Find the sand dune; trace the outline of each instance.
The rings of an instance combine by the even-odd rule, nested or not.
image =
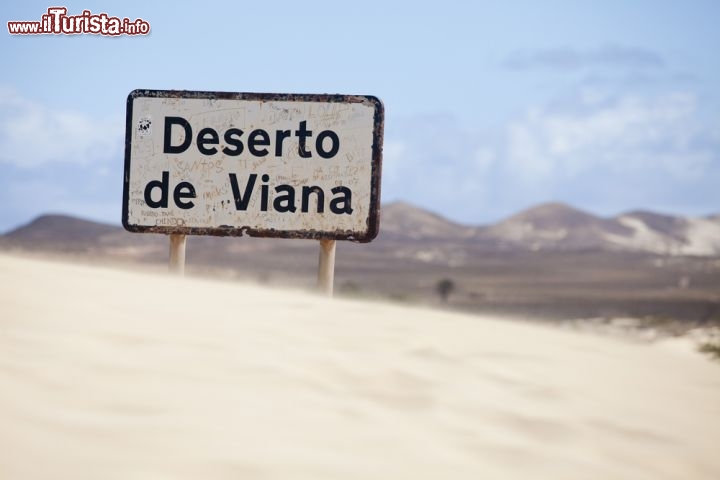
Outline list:
[[[5,479],[479,479],[720,479],[720,365],[690,350],[627,342],[522,323],[384,305],[324,299],[298,292],[283,292],[236,284],[175,278],[0,256],[0,478]]]

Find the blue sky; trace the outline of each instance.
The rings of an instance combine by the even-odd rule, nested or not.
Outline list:
[[[150,22],[151,35],[131,37],[71,36],[12,36],[4,29],[7,21],[38,20],[51,4],[29,1],[0,5],[3,23],[0,50],[0,233],[26,222],[42,212],[60,212],[120,224],[125,98],[135,88],[216,90],[227,91],[372,94],[382,98],[386,111],[382,201],[405,200],[465,223],[488,223],[540,202],[562,201],[604,216],[640,208],[694,216],[720,212],[720,16],[720,1],[612,1],[396,2],[388,1],[338,2],[217,2],[209,0],[165,7],[159,2],[67,2],[69,14],[80,14],[83,10]]]

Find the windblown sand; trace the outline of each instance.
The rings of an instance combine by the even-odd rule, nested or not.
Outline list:
[[[720,365],[686,348],[633,343],[522,323],[379,304],[324,299],[312,295],[218,282],[184,279],[0,256],[0,479],[415,479],[720,479]]]

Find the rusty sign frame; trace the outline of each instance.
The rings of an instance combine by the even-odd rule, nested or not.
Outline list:
[[[126,126],[123,189],[122,224],[127,231],[138,233],[149,233],[195,235],[264,237],[325,240],[349,240],[355,242],[366,243],[372,241],[379,233],[381,176],[384,121],[384,107],[381,100],[371,95],[264,93],[192,91],[182,90],[161,90],[137,89],[128,94],[126,108]],[[230,225],[222,225],[218,227],[189,227],[173,225],[141,225],[129,223],[130,181],[133,123],[133,103],[136,98],[149,98],[229,100],[264,102],[280,101],[288,102],[347,103],[371,103],[374,108],[373,118],[370,199],[366,230],[359,235],[357,231],[336,229],[331,231],[309,230],[279,230],[272,228],[253,228],[248,226]]]

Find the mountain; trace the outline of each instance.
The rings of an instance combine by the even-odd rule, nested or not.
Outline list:
[[[119,226],[101,223],[60,214],[46,214],[38,217],[27,224],[0,236],[0,248],[48,252],[52,253],[87,254],[104,257],[116,257],[122,259],[132,259],[142,261],[153,258],[167,250],[167,241],[164,235],[153,234],[139,235],[128,232]]]
[[[652,212],[642,211],[635,211],[618,216],[614,220],[633,231],[630,235],[619,236],[611,234],[606,236],[606,240],[616,249],[643,251],[667,255],[687,255],[710,256],[720,255],[720,218],[687,217],[664,215]]]
[[[66,215],[54,214],[49,214],[38,217],[29,223],[1,236],[2,243],[6,245],[21,246],[27,249],[59,248],[64,251],[71,250],[81,251],[98,244],[101,238],[106,235],[119,233],[124,230],[120,227],[99,223]]]
[[[456,287],[448,302],[451,307],[465,310],[549,318],[579,318],[646,317],[720,322],[720,217],[692,218],[637,211],[605,219],[557,202],[536,206],[489,226],[466,226],[403,202],[382,206],[380,233],[376,241],[366,244],[338,242],[335,282],[338,293],[438,305],[437,283],[450,278]],[[0,237],[0,250],[48,253],[79,262],[133,264],[152,269],[166,269],[170,244],[166,235],[129,233],[119,226],[102,224],[63,215],[45,215]],[[187,239],[186,265],[191,274],[308,288],[315,284],[318,260],[318,242],[310,240],[192,236]]]
[[[471,226],[463,225],[407,203],[397,202],[382,206],[380,235],[374,245],[379,247],[403,248],[409,256],[415,255],[410,246],[438,249],[452,247],[454,258],[469,254],[479,248],[484,251],[589,251],[632,252],[673,255],[720,256],[720,216],[698,217],[674,216],[646,211],[633,211],[609,218],[603,218],[561,203],[547,203],[530,208],[492,225],[484,226]],[[107,225],[63,215],[44,215],[0,237],[0,245],[31,250],[49,249],[69,252],[100,251],[116,255],[153,255],[166,249],[164,235],[141,235],[128,233],[118,226]],[[295,250],[308,247],[309,242],[279,243],[263,239],[253,239],[253,243],[238,244],[211,237],[196,237],[192,241],[208,250],[198,255],[205,259],[226,250],[267,252],[271,250]]]
[[[716,217],[685,217],[665,215],[646,211],[629,212],[612,218],[602,218],[560,203],[550,203],[531,208],[487,228],[481,235],[496,240],[505,248],[566,251],[596,250],[641,252],[665,255],[690,255],[711,256],[720,255],[720,219]]]
[[[548,203],[526,210],[490,227],[484,234],[500,241],[503,245],[534,250],[574,250],[603,249],[608,247],[607,235],[628,236],[632,235],[632,230],[612,219],[603,219],[560,203]]]
[[[457,240],[471,238],[475,232],[475,228],[461,225],[453,222],[441,216],[404,202],[395,202],[383,206],[381,212],[381,227],[380,234],[383,239],[404,240]]]

